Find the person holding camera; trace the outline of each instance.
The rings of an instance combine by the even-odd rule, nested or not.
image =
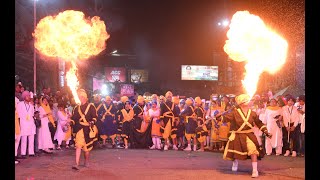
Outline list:
[[[55,133],[54,140],[57,140],[58,143],[57,150],[61,150],[61,146],[63,140],[64,141],[66,142],[66,149],[70,148],[69,147],[69,143],[71,139],[70,117],[70,113],[69,115],[67,110],[67,113],[65,108],[66,108],[65,104],[60,102],[59,104],[58,102],[58,109],[57,116],[58,118],[57,129]]]
[[[266,138],[265,141],[266,155],[271,155],[273,147],[274,148],[275,148],[277,156],[282,154],[283,141],[282,138],[282,108],[277,105],[277,100],[273,98],[270,101],[270,105],[266,108],[264,117],[265,118],[261,119],[264,124],[266,124],[268,131],[272,134],[273,134],[272,138]]]

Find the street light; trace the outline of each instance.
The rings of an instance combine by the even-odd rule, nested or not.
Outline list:
[[[225,20],[218,22],[218,26],[222,26],[227,27],[229,25],[229,21],[228,20]]]
[[[36,53],[35,44],[34,47],[34,94],[36,94]],[[36,27],[36,2],[39,0],[34,0],[34,30]]]

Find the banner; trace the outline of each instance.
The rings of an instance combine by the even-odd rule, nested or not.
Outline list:
[[[119,67],[106,67],[105,69],[105,73],[106,81],[109,82],[126,82],[126,72],[125,68]]]
[[[148,72],[147,70],[139,69],[132,69],[130,75],[132,84],[133,83],[139,83],[148,82]]]
[[[104,79],[101,79],[93,78],[93,91],[99,90],[100,92],[102,88],[102,86],[104,83]]]
[[[209,80],[211,81],[218,80],[218,66],[207,66],[189,65],[182,65],[181,68],[181,79],[184,80]]]
[[[134,96],[134,85],[132,84],[120,84],[120,90],[121,88],[120,92],[121,96],[126,96],[131,97],[129,96]]]

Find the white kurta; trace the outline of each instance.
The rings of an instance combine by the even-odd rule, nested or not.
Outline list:
[[[51,135],[48,124],[50,122],[48,118],[49,117],[42,117],[46,114],[47,114],[43,108],[41,107],[39,107],[40,116],[41,120],[41,127],[39,128],[38,141],[38,148],[40,149],[44,149],[53,148],[54,146],[53,142],[52,141]]]
[[[276,122],[277,119],[273,118],[278,115],[282,115],[282,109],[280,108],[277,110],[272,110],[268,108],[265,111],[263,120],[261,121],[267,126],[268,132],[272,134],[271,141],[271,146],[274,148],[284,145],[282,143],[282,128],[279,128]]]
[[[67,114],[64,115],[61,111],[59,111],[57,112],[58,122],[57,128],[54,138],[54,140],[58,140],[56,141],[60,142],[65,140],[66,133],[64,131],[63,133],[62,127],[66,125],[68,118]],[[66,141],[71,140],[71,136],[68,140]]]
[[[36,128],[33,117],[34,115],[34,106],[30,103],[26,103],[23,101],[21,101],[21,102],[17,104],[17,109],[18,115],[20,119],[20,130],[21,128],[20,134],[21,136],[25,136],[32,135],[36,134]]]
[[[289,123],[294,123],[295,128],[298,124],[300,120],[300,113],[298,111],[296,106],[290,106],[290,108],[288,105],[284,106],[282,108],[283,119],[285,127],[288,127]]]

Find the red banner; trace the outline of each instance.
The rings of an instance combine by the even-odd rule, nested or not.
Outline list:
[[[122,84],[120,85],[121,91],[121,96],[126,96],[131,97],[129,96],[134,96],[134,85],[132,84]]]
[[[109,82],[126,82],[126,72],[125,68],[117,67],[106,67],[105,69],[105,73],[106,81]]]

